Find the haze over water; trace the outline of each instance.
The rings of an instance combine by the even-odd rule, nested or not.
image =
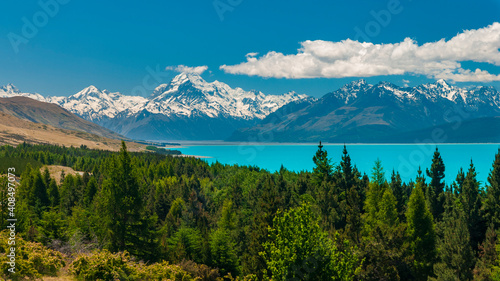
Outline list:
[[[476,170],[477,178],[483,187],[487,180],[495,155],[500,147],[500,144],[370,144],[346,144],[352,163],[363,173],[371,174],[372,167],[377,158],[381,160],[387,179],[390,180],[390,175],[393,169],[399,172],[403,181],[407,182],[411,179],[415,180],[419,166],[425,174],[425,168],[430,168],[434,151],[437,146],[445,165],[445,178],[446,184],[451,184],[455,178],[461,166],[466,174],[472,158]],[[183,147],[179,149],[183,154],[205,156],[212,157],[203,159],[209,163],[217,161],[224,164],[232,164],[256,166],[274,172],[280,169],[282,165],[289,170],[298,171],[304,170],[312,171],[314,165],[312,158],[317,150],[317,144],[268,144],[262,145],[233,144],[229,145],[196,145]],[[338,164],[342,157],[343,144],[325,144],[324,147],[333,163]]]

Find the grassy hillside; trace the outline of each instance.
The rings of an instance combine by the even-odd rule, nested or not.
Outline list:
[[[85,120],[69,112],[57,105],[38,101],[24,97],[13,97],[11,98],[0,98],[0,112],[2,112],[16,117],[20,119],[33,122],[52,126],[57,128],[80,131],[108,138],[119,139],[126,139],[126,138],[118,134],[91,122]]]
[[[92,149],[101,149],[115,151],[119,150],[120,146],[120,140],[103,137],[98,135],[85,132],[66,129],[57,128],[53,126],[25,120],[19,118],[2,112],[0,112],[0,144],[16,145],[23,142],[38,144],[49,144],[69,146],[80,147],[82,145]],[[145,145],[129,142],[127,145],[131,151],[144,151]]]

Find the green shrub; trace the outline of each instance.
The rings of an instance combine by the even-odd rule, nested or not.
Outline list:
[[[130,255],[126,252],[122,252],[114,254],[106,250],[96,251],[88,255],[81,255],[74,260],[70,265],[69,272],[81,280],[133,280],[128,277],[135,273],[135,268],[130,265]]]
[[[13,245],[8,245],[8,238],[9,232],[6,230],[0,233],[0,268],[2,276],[7,279],[18,280],[23,279],[26,277],[33,279],[40,278],[45,275],[48,276],[56,276],[60,269],[65,266],[64,257],[62,253],[46,248],[40,243],[29,242],[25,241],[19,236],[16,237],[15,252],[15,273],[9,272],[10,265],[8,264],[9,258],[7,255]]]
[[[190,274],[183,270],[178,266],[174,265],[170,265],[166,262],[156,263],[149,265],[134,262],[131,258],[128,252],[111,253],[107,250],[95,251],[91,254],[80,255],[69,265],[69,272],[75,276],[78,280],[131,280],[166,280],[185,281],[196,280],[191,277]]]
[[[181,267],[176,265],[169,265],[168,262],[163,261],[163,262],[151,264],[152,265],[137,265],[137,269],[136,280],[156,280],[160,281],[165,280],[179,281],[198,280],[192,278],[189,273],[181,269]]]

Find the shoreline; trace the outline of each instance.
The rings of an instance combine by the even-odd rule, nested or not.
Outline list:
[[[172,155],[170,156],[177,157],[191,157],[199,159],[205,159],[214,158],[210,156],[193,155],[182,154],[180,155]]]
[[[186,143],[179,146],[166,146],[161,148],[170,149],[180,149],[187,148],[195,146],[316,146],[320,143],[276,143],[278,142],[270,143],[263,143],[243,142],[239,143],[235,142],[213,142],[207,141],[209,142]],[[400,146],[405,145],[434,145],[438,146],[445,145],[500,145],[500,143],[332,143],[322,142],[322,145],[346,146],[361,145],[372,145],[376,146],[385,145],[396,145]]]

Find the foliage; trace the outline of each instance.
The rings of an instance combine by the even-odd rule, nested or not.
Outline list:
[[[0,252],[1,274],[5,278],[16,280],[20,280],[26,277],[31,279],[40,278],[43,276],[56,276],[59,270],[64,266],[65,266],[64,257],[60,252],[54,251],[45,247],[40,243],[29,242],[25,241],[20,237],[16,237],[15,245],[9,245],[8,243],[9,231],[5,230],[0,233]],[[10,248],[15,246],[15,274],[8,271],[11,266],[9,263],[10,259],[6,254],[10,254]]]
[[[464,211],[459,207],[453,207],[453,205],[448,207],[444,214],[443,221],[439,224],[438,231],[441,237],[438,240],[437,246],[439,250],[439,261],[434,266],[434,272],[436,277],[429,280],[472,280],[472,271],[474,264],[474,257],[470,243],[470,237]],[[460,204],[456,202],[451,204]]]
[[[128,252],[120,252],[114,254],[106,250],[95,251],[91,254],[80,255],[69,265],[69,272],[80,280],[148,280],[194,280],[189,274],[176,265],[171,265],[167,262],[155,263],[150,265],[134,262],[131,258]]]
[[[411,194],[408,205],[408,209],[406,213],[408,227],[407,228],[408,240],[410,244],[410,249],[413,256],[413,265],[416,277],[419,280],[426,280],[428,276],[432,276],[432,269],[436,256],[436,240],[433,219],[432,215],[426,202],[422,188],[422,182],[418,181]]]
[[[16,266],[22,274],[10,278],[38,278],[43,275],[55,275],[62,266],[63,257],[76,260],[71,268],[94,278],[118,278],[133,280],[155,280],[179,278],[206,280],[257,280],[282,279],[292,275],[312,279],[316,278],[339,279],[343,276],[357,280],[385,280],[470,279],[472,270],[475,280],[499,280],[500,266],[496,234],[499,230],[500,154],[496,154],[485,190],[481,188],[472,165],[465,174],[461,169],[453,183],[444,182],[444,164],[437,150],[425,174],[420,168],[416,181],[404,182],[395,170],[387,182],[382,164],[377,160],[372,178],[359,173],[344,145],[341,155],[330,159],[324,146],[320,145],[313,159],[314,171],[293,172],[283,168],[274,173],[255,167],[209,163],[199,159],[176,157],[154,153],[131,153],[123,146],[121,152],[114,152],[71,147],[20,144],[16,147],[0,145],[0,163],[16,165],[16,175],[20,177],[20,183],[16,184],[16,217],[21,218],[16,224],[19,251],[26,253]],[[59,184],[47,170],[40,170],[41,165],[64,165],[83,172],[76,175],[65,175]],[[0,184],[2,226],[5,230],[8,212],[7,179],[2,175]],[[52,257],[47,260],[34,257]]]
[[[286,212],[279,211],[273,222],[273,228],[270,228],[269,233],[270,241],[264,244],[265,252],[262,253],[265,259],[273,280],[351,280],[359,266],[359,260],[349,247],[344,251],[339,251],[324,231],[322,231],[317,220],[315,220],[310,205],[304,204],[299,207],[291,209]]]
[[[155,146],[148,145],[147,147],[146,145],[146,150],[155,152],[156,153],[166,155],[180,155],[181,153],[181,152],[177,150],[173,150],[162,148]]]

